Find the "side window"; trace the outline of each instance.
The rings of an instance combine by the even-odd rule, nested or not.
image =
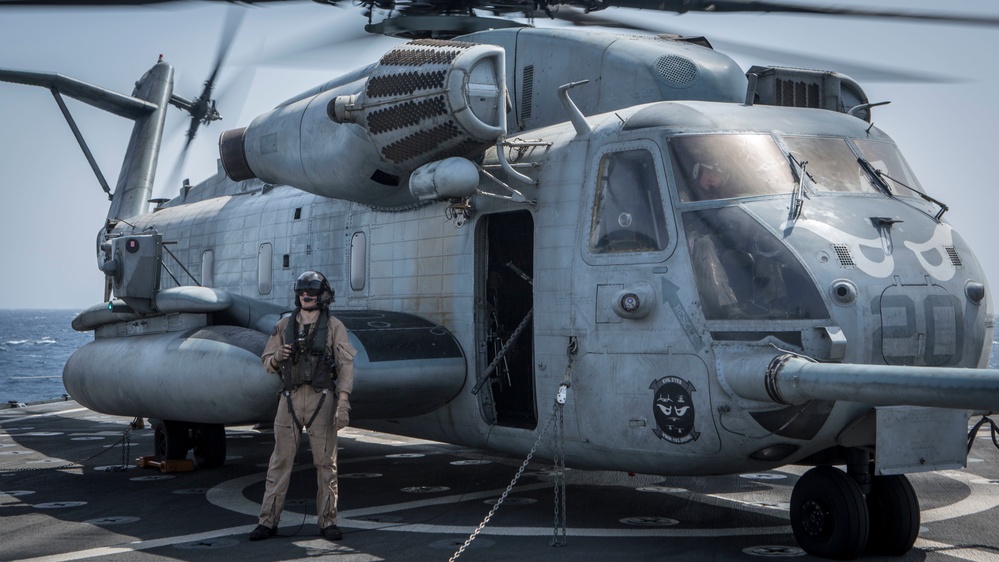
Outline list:
[[[595,254],[638,252],[654,252],[666,249],[669,241],[659,183],[652,154],[646,149],[637,149],[606,154],[601,159],[591,225],[589,245],[590,251]]]
[[[257,277],[258,293],[265,296],[271,292],[272,284],[272,267],[273,251],[271,243],[264,243],[259,246],[258,255],[258,270]]]
[[[214,254],[213,250],[204,250],[202,258],[202,275],[201,284],[205,287],[214,287]]]
[[[361,231],[355,233],[352,237],[350,243],[350,274],[349,276],[351,289],[355,291],[360,291],[364,289],[366,282],[366,266],[367,262],[366,253],[366,236],[365,232]]]

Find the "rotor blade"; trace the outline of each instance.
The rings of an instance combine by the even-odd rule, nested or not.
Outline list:
[[[114,7],[134,5],[163,4],[172,4],[180,0],[0,0],[0,7],[9,6],[57,6],[64,7],[107,6]],[[239,4],[254,4],[278,2],[283,2],[288,0],[239,0]],[[224,2],[232,4],[234,0],[203,0],[217,3]]]
[[[185,139],[185,143],[180,153],[168,179],[167,183],[156,186],[156,191],[161,192],[168,190],[172,191],[178,189],[181,178],[189,149],[193,141],[193,137],[189,136]]]
[[[256,66],[241,67],[237,72],[233,72],[232,65],[228,65],[226,74],[228,78],[220,84],[217,96],[218,104],[226,108],[226,113],[235,125],[245,107],[249,92],[256,74]]]
[[[951,76],[880,66],[862,64],[854,61],[822,57],[796,52],[768,48],[720,39],[712,39],[712,43],[721,50],[735,52],[746,56],[759,57],[765,60],[774,61],[778,65],[839,72],[859,81],[867,83],[958,83],[966,80]]]
[[[780,65],[840,72],[860,81],[888,83],[949,83],[960,82],[957,78],[941,75],[866,64],[804,54],[800,52],[770,48],[712,37],[710,43],[720,51],[731,52],[759,58]],[[659,34],[666,34],[682,36],[686,34],[652,25],[585,13],[575,9],[563,7],[553,14],[555,18],[572,23],[578,26],[596,26],[616,28],[622,28]]]
[[[244,8],[232,4],[227,10],[219,45],[214,65],[205,86],[206,90],[210,93],[221,67],[233,44],[246,12]]]
[[[999,18],[979,15],[929,12],[883,10],[830,6],[821,7],[787,3],[750,0],[604,0],[603,5],[620,7],[644,9],[654,9],[679,13],[690,12],[750,12],[848,16],[914,20],[935,23],[951,23],[968,25],[999,26]]]
[[[294,40],[276,48],[269,49],[269,54],[254,62],[262,66],[287,65],[301,65],[302,61],[298,60],[302,55],[335,48],[348,46],[353,49],[359,48],[358,43],[363,42],[367,43],[380,37],[365,31],[363,23],[359,20],[347,30],[333,30],[329,24],[299,34]]]
[[[215,112],[215,105],[212,101],[212,95],[219,72],[233,43],[245,14],[245,9],[233,5],[227,10],[216,56],[212,69],[201,93],[194,103],[194,108],[191,112],[192,121],[187,133],[189,141],[195,137],[201,124],[219,118]]]

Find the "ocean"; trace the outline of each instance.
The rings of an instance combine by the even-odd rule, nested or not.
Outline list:
[[[0,406],[13,401],[26,404],[63,398],[66,391],[62,382],[62,369],[69,356],[77,349],[93,339],[93,332],[77,332],[69,325],[79,311],[71,310],[0,310]],[[993,343],[989,367],[999,368],[999,340]]]
[[[5,405],[11,401],[29,403],[59,399],[66,393],[62,380],[63,366],[74,351],[93,339],[93,332],[78,332],[72,329],[71,321],[80,311],[72,310],[43,310],[19,309],[15,310],[0,310],[0,404]]]

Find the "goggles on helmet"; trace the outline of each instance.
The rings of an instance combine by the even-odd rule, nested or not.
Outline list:
[[[322,281],[319,279],[315,279],[301,280],[301,279],[296,282],[295,291],[297,293],[305,291],[313,291],[313,296],[320,294],[322,290]]]

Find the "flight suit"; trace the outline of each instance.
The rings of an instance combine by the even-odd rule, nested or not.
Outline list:
[[[309,425],[307,432],[317,475],[317,513],[320,530],[336,524],[338,491],[337,476],[337,432],[335,416],[339,392],[351,393],[353,385],[353,359],[356,351],[349,341],[346,329],[341,321],[330,314],[329,318],[325,351],[335,359],[337,378],[325,399],[320,399],[323,395],[309,384],[302,384],[281,395],[274,423],[275,446],[270,458],[259,520],[259,524],[276,529],[284,506],[291,473],[300,442],[302,425]],[[284,332],[292,317],[285,317],[278,322],[264,349],[262,360],[267,372],[278,373],[271,365],[271,357],[284,343]],[[294,413],[294,418],[288,408],[289,399]]]
[[[720,260],[719,253],[711,236],[699,233],[693,233],[688,236],[688,242],[691,252],[691,260],[705,312],[709,319],[727,319],[726,312],[739,304],[732,288],[726,271]]]

